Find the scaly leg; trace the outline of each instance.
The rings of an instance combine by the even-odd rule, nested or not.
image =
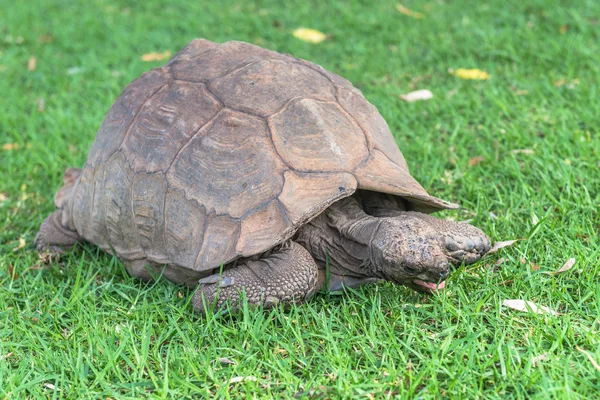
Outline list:
[[[309,299],[317,291],[318,273],[318,268],[313,258],[305,248],[291,240],[267,256],[255,261],[247,261],[230,268],[225,268],[221,274],[214,274],[199,281],[199,285],[193,299],[193,306],[196,311],[203,312],[214,303],[219,309],[228,301],[235,310],[238,306],[243,291],[250,305],[270,308],[279,303],[300,303]]]

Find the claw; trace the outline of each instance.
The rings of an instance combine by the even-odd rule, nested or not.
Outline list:
[[[230,277],[223,277],[217,274],[215,274],[210,276],[203,278],[198,281],[199,284],[218,284],[220,288],[227,287],[233,285],[234,281],[234,279]]]

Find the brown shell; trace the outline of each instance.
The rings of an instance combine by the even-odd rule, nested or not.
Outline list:
[[[415,209],[426,212],[455,206],[429,195],[410,174],[401,152],[381,115],[348,81],[312,63],[241,42],[214,43],[200,39],[193,41],[164,66],[146,73],[127,87],[108,113],[91,148],[85,169],[75,187],[72,198],[73,225],[83,237],[109,251],[113,249],[124,260],[144,259],[196,271],[210,270],[238,258],[259,254],[291,237],[302,224],[319,214],[333,202],[362,189],[402,196]]]

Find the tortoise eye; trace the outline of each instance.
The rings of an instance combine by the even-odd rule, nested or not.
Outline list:
[[[418,275],[420,271],[416,268],[411,266],[406,265],[408,266],[404,266],[405,271],[411,274]]]

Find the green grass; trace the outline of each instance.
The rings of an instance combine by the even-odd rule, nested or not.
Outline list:
[[[218,397],[317,398],[591,398],[600,392],[600,372],[581,349],[600,364],[600,247],[598,242],[600,197],[600,1],[544,1],[406,1],[402,4],[426,15],[420,20],[397,13],[394,1],[295,2],[199,1],[178,2],[117,0],[19,2],[0,0],[0,145],[18,144],[20,149],[0,151],[0,247],[0,398],[181,398],[213,395]],[[162,281],[148,286],[129,278],[120,262],[90,246],[81,246],[42,270],[32,243],[41,221],[53,210],[53,197],[65,168],[82,165],[101,120],[124,86],[143,72],[161,63],[142,63],[140,55],[154,51],[176,51],[197,36],[215,41],[244,40],[310,60],[351,80],[385,116],[416,178],[434,195],[463,204],[461,211],[441,213],[442,218],[471,219],[495,240],[526,239],[452,275],[446,292],[428,298],[388,283],[338,295],[320,295],[304,305],[285,310],[247,311],[233,317],[201,317],[190,312],[191,291]],[[560,313],[556,316],[522,313],[501,306],[504,299],[523,299],[545,305]],[[332,36],[317,46],[293,38],[291,31],[300,26],[318,29]],[[479,68],[492,74],[490,81],[464,81],[450,75],[448,68]],[[397,96],[422,87],[434,91],[434,100],[407,104]],[[576,267],[558,276],[547,275],[574,256]],[[27,70],[29,57],[36,57],[36,69]],[[236,377],[255,377],[237,383],[229,381]],[[228,358],[234,364],[222,364],[218,358]],[[16,250],[21,237],[27,246]],[[480,155],[481,163],[468,162]]]

